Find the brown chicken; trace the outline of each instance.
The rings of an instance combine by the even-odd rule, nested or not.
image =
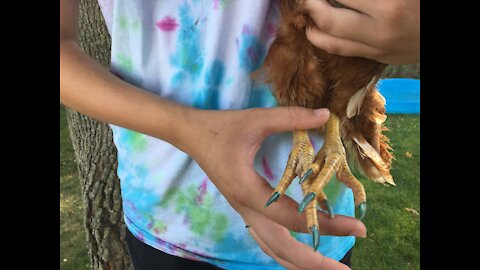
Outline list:
[[[329,205],[323,189],[334,175],[354,192],[355,206],[359,207],[360,219],[364,217],[366,210],[366,194],[363,186],[352,173],[348,165],[355,166],[366,177],[376,182],[394,184],[390,171],[392,156],[388,138],[382,132],[388,129],[383,125],[386,119],[385,100],[377,90],[376,85],[386,65],[372,60],[356,57],[344,57],[330,54],[314,46],[307,40],[305,29],[314,22],[303,12],[303,1],[289,0],[280,0],[281,22],[277,32],[276,38],[269,51],[262,69],[268,82],[272,84],[275,96],[280,106],[300,106],[308,108],[328,108],[332,114],[325,127],[319,127],[318,131],[324,133],[324,144],[316,155],[310,141],[306,130],[293,132],[293,146],[284,173],[270,199],[266,202],[266,207],[278,199],[286,190],[296,176],[300,177],[300,183],[305,197],[299,207],[299,212],[306,211],[307,224],[313,239],[313,249],[317,250],[319,243],[318,223],[316,207],[317,203],[333,217],[333,213]],[[338,7],[338,3],[331,4]]]

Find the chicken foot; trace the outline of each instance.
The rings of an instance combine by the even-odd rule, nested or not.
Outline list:
[[[337,176],[337,179],[353,190],[355,201],[355,206],[359,207],[360,217],[362,220],[366,213],[366,194],[363,186],[350,171],[346,158],[346,154],[345,149],[341,140],[339,128],[339,117],[332,113],[326,125],[325,143],[317,154],[314,161],[309,167],[300,181],[300,183],[309,179],[314,179],[299,207],[299,212],[303,212],[309,203],[318,197],[322,197],[323,189],[330,180],[335,172]]]
[[[286,190],[292,182],[295,177],[299,175],[303,194],[305,196],[299,206],[299,213],[306,212],[307,221],[307,225],[312,235],[312,246],[314,250],[318,249],[319,243],[318,220],[316,208],[316,202],[322,208],[327,211],[332,219],[334,216],[333,211],[329,204],[323,189],[330,180],[335,172],[338,180],[342,182],[353,191],[355,199],[355,205],[359,207],[360,215],[361,220],[366,212],[366,194],[363,186],[355,177],[351,172],[347,163],[345,149],[340,138],[339,127],[339,118],[332,113],[326,125],[325,143],[314,158],[314,150],[309,139],[307,131],[293,131],[293,146],[284,172],[279,182],[265,206],[266,207],[277,200]]]
[[[302,172],[306,172],[314,160],[314,150],[309,138],[306,130],[293,131],[293,141],[292,150],[289,156],[285,170],[279,182],[268,201],[266,202],[265,207],[278,200],[280,196],[284,194],[286,190],[297,176],[306,178],[306,175]],[[318,248],[319,242],[319,234],[316,202],[325,210],[329,213],[330,217],[333,217],[333,211],[328,203],[327,198],[323,191],[319,189],[318,193],[317,200],[306,203],[304,211],[306,212],[307,224],[313,239],[313,246],[315,250]],[[302,181],[301,185],[302,191],[305,197],[313,182],[313,178],[306,181]]]

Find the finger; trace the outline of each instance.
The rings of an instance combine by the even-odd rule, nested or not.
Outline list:
[[[238,199],[237,195],[237,201],[240,205],[248,208],[262,215],[287,228],[294,231],[307,233],[308,231],[305,213],[300,215],[297,210],[298,208],[298,203],[286,194],[284,194],[274,203],[265,208],[265,203],[270,197],[274,190],[267,181],[260,176],[255,170],[250,175],[246,175],[248,179],[252,179],[251,183],[245,183],[242,188],[243,192],[242,198]]]
[[[307,29],[306,34],[309,41],[315,46],[326,51],[331,54],[345,56],[359,56],[374,59],[378,58],[383,54],[379,49],[369,45],[355,41],[339,38],[326,33],[315,27],[311,27]]]
[[[328,214],[317,211],[318,218],[319,230],[320,234],[324,235],[345,236],[353,236],[365,238],[367,234],[367,229],[363,222],[359,220],[352,217],[341,215],[335,215],[334,218],[330,218]]]
[[[287,229],[255,212],[247,209],[243,215],[251,223],[250,225],[254,228],[257,235],[276,257],[282,260],[292,264],[301,269],[330,269],[335,270],[340,269],[345,270],[350,269],[346,266],[317,252],[313,251],[311,247],[299,241],[292,237]]]
[[[372,32],[375,33],[375,27],[374,20],[369,16],[350,9],[332,7],[330,4],[323,0],[320,1],[317,0],[313,1],[305,1],[305,8],[317,27],[324,32],[337,37],[367,43],[371,43],[373,38]]]
[[[353,9],[364,14],[368,14],[370,15],[376,12],[378,8],[378,6],[384,1],[372,0],[367,1],[361,0],[336,0],[336,2],[337,2],[344,6],[348,8]]]
[[[260,128],[266,131],[268,135],[272,133],[298,130],[313,129],[322,126],[327,122],[330,115],[329,110],[324,108],[315,110],[294,106],[277,107],[266,109],[262,109],[258,112],[263,114],[264,121],[258,121],[261,126]]]
[[[249,177],[247,174],[247,179],[256,179],[242,188],[245,199],[240,199],[239,204],[252,210],[277,223],[290,230],[298,232],[309,233],[307,225],[306,213],[298,214],[298,203],[286,194],[282,195],[277,201],[266,208],[264,207],[265,203],[271,196],[273,189],[266,180],[261,177],[255,170]],[[319,219],[319,230],[320,234],[345,236],[349,235],[361,237],[365,237],[366,231],[365,225],[357,219],[340,215],[336,218],[330,218],[325,214],[318,211]]]
[[[260,247],[264,252],[286,268],[290,270],[301,270],[301,269],[290,263],[280,258],[274,254],[271,250],[256,233],[253,227],[249,226],[249,232],[257,243],[258,243]]]
[[[242,175],[232,175],[235,179],[227,184],[220,181],[214,182],[219,191],[221,191],[225,198],[234,209],[240,213],[241,208],[248,208],[261,214],[273,220],[277,223],[291,230],[299,232],[308,232],[305,214],[299,215],[297,210],[299,204],[287,195],[280,196],[278,200],[267,208],[265,208],[265,203],[270,197],[274,190],[267,181],[256,172],[253,168],[253,164],[243,163],[239,163],[231,165],[237,167],[231,170],[243,172]]]

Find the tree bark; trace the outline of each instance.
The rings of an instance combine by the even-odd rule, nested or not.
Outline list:
[[[92,269],[131,269],[131,264],[125,241],[125,229],[119,180],[117,174],[117,153],[113,141],[113,135],[109,126],[105,123],[100,122],[67,108],[67,119],[78,166],[82,197],[85,207],[84,220],[90,260]],[[97,2],[92,0],[82,0],[80,4],[79,24],[80,28],[80,45],[85,52],[107,69],[109,69],[111,40]]]

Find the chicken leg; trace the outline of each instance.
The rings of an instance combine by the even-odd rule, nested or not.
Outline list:
[[[355,205],[359,207],[360,215],[361,220],[366,212],[366,194],[363,186],[355,177],[351,172],[346,161],[346,152],[341,140],[339,128],[339,117],[332,113],[326,125],[326,132],[324,145],[313,159],[314,151],[306,131],[295,131],[293,134],[293,146],[283,176],[265,206],[266,207],[278,199],[286,190],[296,176],[301,176],[299,183],[302,185],[302,191],[305,196],[299,206],[299,213],[306,212],[307,220],[307,224],[313,239],[313,247],[316,251],[319,244],[318,221],[316,209],[316,202],[333,217],[333,213],[323,189],[330,180],[335,172],[338,180],[342,182],[353,191],[355,199]]]
[[[304,177],[300,180],[300,184],[308,178],[314,178],[313,182],[310,187],[307,194],[304,198],[299,207],[299,212],[303,212],[309,202],[317,198],[319,193],[323,192],[323,188],[330,180],[334,173],[336,173],[338,180],[342,182],[353,191],[355,199],[355,205],[359,207],[360,215],[360,219],[363,219],[366,212],[366,194],[363,186],[359,180],[352,174],[348,166],[345,149],[341,140],[339,128],[339,117],[332,113],[326,125],[325,143],[317,154],[314,161],[304,175],[308,177]]]
[[[286,190],[290,185],[296,176],[301,176],[305,179],[308,178],[304,173],[309,169],[314,160],[314,150],[306,130],[293,132],[293,143],[292,150],[289,156],[285,170],[279,182],[265,206],[266,207],[277,200]],[[307,225],[313,238],[313,246],[318,247],[319,243],[318,222],[316,208],[316,202],[333,217],[333,211],[328,203],[327,198],[323,191],[319,189],[316,201],[312,201],[306,204],[305,209],[307,220]],[[307,181],[302,181],[301,185],[304,196],[307,194],[314,180],[309,178]]]

